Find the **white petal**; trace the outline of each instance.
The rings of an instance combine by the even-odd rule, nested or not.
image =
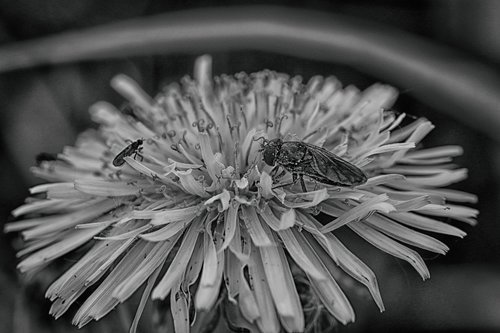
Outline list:
[[[206,198],[210,196],[205,189],[204,185],[200,181],[196,180],[192,174],[192,169],[189,169],[185,171],[175,171],[175,175],[179,177],[180,182],[185,191],[191,194],[201,197]]]
[[[393,206],[387,202],[388,197],[385,193],[371,198],[359,205],[354,207],[350,207],[340,202],[338,203],[343,207],[345,211],[343,211],[326,203],[321,206],[321,210],[325,213],[333,216],[337,215],[338,217],[321,228],[321,231],[325,233],[335,230],[344,225],[363,218],[375,211],[379,211],[387,213],[395,210],[394,206]]]
[[[353,222],[347,225],[361,237],[376,247],[383,251],[408,262],[414,267],[424,280],[429,278],[430,274],[425,263],[419,254],[415,251],[395,241],[370,227],[362,222]]]
[[[221,204],[221,206],[219,209],[220,211],[224,211],[228,209],[231,196],[230,192],[225,189],[223,189],[223,191],[217,195],[213,196],[204,203],[207,206],[212,204],[216,201],[219,200]]]
[[[406,154],[405,158],[416,159],[429,159],[443,157],[452,157],[459,156],[463,154],[463,148],[459,146],[449,145],[447,146],[442,146],[430,148],[416,150],[410,152]]]
[[[463,238],[466,234],[465,232],[453,226],[431,218],[419,215],[412,213],[399,213],[393,212],[390,217],[401,223],[403,223],[412,227],[417,228],[424,230]]]
[[[205,239],[207,242],[203,270],[198,289],[195,298],[195,308],[199,310],[211,310],[217,300],[221,286],[224,267],[224,253],[216,250],[216,246],[219,249],[223,242],[221,238],[222,235],[221,230],[223,225],[218,225],[215,232],[217,245],[215,246],[210,236],[205,232]]]
[[[112,297],[114,287],[124,281],[134,269],[136,269],[145,254],[149,252],[153,246],[153,243],[143,242],[137,242],[134,246],[122,259],[100,284],[94,292],[90,295],[77,312],[72,322],[80,328],[92,320],[98,320],[103,317],[115,308],[119,304],[118,300]]]
[[[307,272],[316,279],[325,279],[320,270],[316,269],[313,263],[307,256],[303,249],[303,244],[304,240],[302,234],[293,229],[279,231],[278,233],[284,244],[288,252],[292,258],[302,270]]]
[[[39,251],[32,254],[20,262],[16,267],[22,272],[26,272],[35,268],[41,265],[43,265],[77,248],[92,239],[97,234],[104,230],[104,226],[100,228],[82,230],[76,230],[72,232],[63,239]]]
[[[183,287],[186,290],[197,281],[203,265],[203,239],[198,236],[197,243],[194,248],[193,253],[188,264],[185,275],[184,280],[184,284],[188,285]]]
[[[133,104],[144,110],[150,110],[153,106],[153,101],[151,97],[138,85],[138,83],[129,77],[123,74],[119,74],[113,78],[111,82],[111,86],[119,93],[127,99]]]
[[[372,215],[365,220],[365,222],[381,232],[402,242],[430,251],[444,255],[449,250],[448,246],[436,239],[401,225],[388,219],[378,215]]]
[[[186,293],[180,289],[181,285],[180,280],[172,290],[170,300],[170,310],[172,314],[174,325],[174,331],[177,333],[186,333],[190,332],[189,313],[187,297]]]
[[[208,229],[204,234],[204,254],[203,269],[200,282],[200,285],[210,286],[214,285],[217,279],[218,263],[217,253],[214,242],[209,229],[212,226],[209,222],[206,229]]]
[[[180,231],[188,227],[193,219],[189,220],[190,221],[176,222],[170,223],[158,230],[140,235],[140,238],[150,242],[171,242],[173,237]]]
[[[192,254],[199,233],[198,229],[204,219],[198,218],[193,222],[182,239],[181,244],[175,257],[161,280],[154,289],[152,293],[152,299],[163,299],[167,296],[174,284],[184,273]]]
[[[301,193],[295,194],[287,194],[283,203],[286,207],[293,208],[308,208],[317,206],[317,205],[330,197],[326,188],[315,191]]]
[[[89,194],[97,196],[108,197],[117,197],[133,195],[139,195],[141,189],[130,183],[119,181],[92,180],[90,179],[77,179],[74,184],[76,190]]]
[[[366,286],[369,290],[375,302],[378,306],[381,312],[385,309],[379,289],[376,277],[372,270],[360,259],[347,249],[332,233],[326,234],[330,246],[333,250],[338,260],[340,267],[351,276]],[[322,245],[325,250],[329,251],[327,247]]]
[[[271,177],[268,173],[264,172],[262,172],[260,176],[260,180],[259,183],[261,191],[261,194],[263,198],[268,199],[272,198],[274,195],[272,188],[272,185],[273,181]]]
[[[201,206],[196,205],[190,206],[183,208],[164,210],[158,212],[152,219],[150,223],[155,226],[167,224],[177,222],[188,222],[200,214],[203,210]],[[134,217],[139,218],[136,214]]]
[[[252,259],[249,266],[249,275],[251,287],[252,287],[254,296],[257,302],[260,315],[256,320],[256,322],[260,330],[264,333],[278,333],[281,327],[276,312],[264,269],[259,255],[256,248],[252,247],[251,255]]]
[[[245,319],[250,322],[254,322],[261,316],[259,306],[255,297],[245,277],[244,270],[244,266],[241,266],[239,278],[239,296],[238,301],[241,312]]]
[[[212,186],[214,186],[221,177],[222,171],[225,167],[222,163],[218,162],[215,156],[210,143],[210,139],[207,133],[201,133],[199,134],[201,153],[204,161],[208,172],[212,180]],[[215,187],[211,188],[206,190],[213,191]]]
[[[152,288],[154,287],[155,282],[159,275],[161,270],[162,266],[159,266],[149,278],[148,278],[146,286],[142,294],[139,305],[137,307],[136,313],[134,317],[133,321],[130,327],[129,333],[136,333],[139,321],[145,308],[147,302],[150,296]]]
[[[115,203],[111,200],[101,200],[95,203],[86,210],[79,210],[72,213],[44,217],[17,222],[15,222],[6,226],[6,230],[8,231],[10,227],[14,227],[16,224],[24,224],[37,223],[33,228],[23,231],[23,235],[26,240],[43,237],[48,234],[61,231],[75,227],[76,225],[90,221],[106,213],[115,207]]]
[[[123,233],[111,236],[98,236],[94,237],[94,239],[101,240],[119,240],[132,239],[136,238],[139,234],[150,229],[152,227],[149,225],[140,225],[143,223],[138,223],[140,224],[131,230]]]
[[[225,228],[224,233],[224,242],[222,246],[219,251],[224,251],[229,245],[232,241],[236,231],[236,228],[239,228],[239,220],[238,213],[240,204],[236,202],[235,204],[229,206],[229,207],[225,214],[224,224]]]
[[[280,220],[280,224],[279,226],[280,230],[284,230],[293,227],[295,223],[296,214],[295,213],[295,209],[290,209],[285,212],[281,214]]]
[[[306,240],[304,243],[303,249],[310,260],[312,260],[315,267],[321,271],[321,275],[327,278],[325,279],[317,279],[305,272],[318,296],[328,311],[337,319],[344,324],[354,321],[355,317],[354,311],[345,295],[323,263],[318,257]]]
[[[272,230],[276,231],[280,230],[280,225],[281,221],[277,218],[273,212],[270,207],[271,205],[268,204],[263,207],[264,208],[259,211],[259,214],[262,218]]]
[[[266,246],[270,246],[275,243],[270,239],[268,235],[263,228],[263,226],[253,207],[242,207],[242,218],[245,223],[246,228],[254,244],[259,247]]]
[[[267,278],[267,282],[277,310],[280,316],[289,317],[295,317],[302,314],[301,308],[298,302],[298,295],[294,284],[288,284],[294,279],[286,275],[292,275],[287,261],[284,255],[280,255],[281,247],[277,246],[268,246],[266,247],[260,247],[259,249],[263,267]],[[267,226],[264,229],[270,238],[272,236],[271,232]]]
[[[174,247],[180,235],[180,233],[170,242],[156,243],[147,254],[143,256],[141,262],[134,268],[133,272],[129,273],[125,280],[123,281],[114,288],[113,297],[122,302],[126,300],[161,266],[165,263],[166,259],[171,251]]]

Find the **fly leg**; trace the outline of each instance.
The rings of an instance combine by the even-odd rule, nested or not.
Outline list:
[[[272,169],[270,173],[270,176],[273,177],[274,177],[275,173],[276,174],[279,167],[279,165],[275,165]]]
[[[307,192],[307,190],[303,177],[303,175],[300,175],[299,177],[301,185],[303,192]]]
[[[142,162],[144,158],[142,154],[141,155],[142,149],[144,147],[140,147],[140,148],[136,150],[133,158],[136,159],[136,157],[139,157],[141,162]]]
[[[272,187],[272,189],[280,188],[281,187],[285,187],[291,185],[293,185],[300,179],[298,178],[302,179],[302,177],[299,177],[296,173],[292,173],[292,182],[287,183],[283,184],[280,184]],[[302,181],[303,183],[303,180]]]
[[[276,177],[277,172],[279,169],[279,165],[276,165],[271,171],[270,175],[273,181],[274,184],[275,180],[278,180],[286,174],[286,170],[284,168]],[[285,185],[287,184],[278,186],[279,187],[287,186]]]
[[[282,172],[275,177],[275,178],[279,180],[281,178],[286,174],[286,170],[282,170]]]

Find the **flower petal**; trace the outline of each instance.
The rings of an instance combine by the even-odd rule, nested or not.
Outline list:
[[[80,328],[92,320],[98,320],[114,309],[119,304],[118,300],[112,297],[114,286],[116,286],[126,279],[132,271],[134,271],[144,255],[148,253],[154,245],[147,242],[137,242],[134,246],[121,260],[118,264],[100,284],[94,292],[90,295],[77,312],[72,322]]]
[[[104,197],[120,197],[134,195],[139,195],[141,189],[131,183],[120,181],[109,181],[101,180],[83,179],[79,179],[74,182],[75,189],[84,193]]]
[[[181,289],[181,280],[176,285],[172,290],[170,300],[170,310],[172,314],[174,326],[175,333],[190,333],[189,311],[187,299],[188,295]]]
[[[38,218],[30,219],[6,225],[6,231],[11,231],[16,228],[22,227],[22,229],[31,228],[27,230],[23,231],[23,237],[27,240],[43,237],[44,236],[59,231],[63,231],[67,229],[73,228],[77,225],[94,219],[104,214],[115,207],[115,203],[111,200],[94,200],[92,205],[90,205],[88,210],[78,210],[74,212],[66,214],[46,216]]]
[[[231,204],[225,214],[224,224],[225,228],[224,233],[224,242],[219,250],[220,251],[224,251],[229,245],[232,241],[236,231],[236,228],[240,228],[238,224],[239,220],[238,213],[240,204],[236,201],[232,206]]]
[[[349,227],[361,237],[374,246],[389,254],[404,260],[411,264],[421,276],[423,280],[428,279],[430,276],[428,269],[420,255],[416,251],[404,246],[372,228],[365,223],[361,222],[353,222],[348,224]]]
[[[154,287],[155,282],[159,275],[162,268],[160,265],[149,277],[147,281],[146,286],[143,292],[132,323],[130,328],[129,333],[136,333],[139,321],[145,308],[147,302],[150,296],[152,288]]]
[[[209,136],[205,133],[200,133],[199,136],[201,152],[202,156],[208,172],[213,182],[211,186],[214,186],[220,178],[223,170],[225,166],[217,160],[212,149],[210,142]],[[207,191],[211,191],[215,189],[215,187],[211,188]]]
[[[202,183],[194,178],[192,174],[192,169],[189,169],[185,171],[175,171],[175,175],[179,177],[180,182],[185,191],[191,194],[204,198],[210,197],[210,195],[205,189]]]
[[[316,268],[311,260],[307,256],[303,249],[303,244],[301,243],[302,237],[298,238],[295,236],[296,232],[288,229],[279,231],[278,233],[284,244],[288,252],[292,258],[303,271],[307,271],[311,276],[319,280],[327,278],[322,275],[321,271]]]
[[[252,323],[261,317],[260,309],[257,300],[248,283],[244,273],[245,266],[241,266],[240,273],[239,290],[239,294],[238,301],[241,312],[245,319]]]
[[[403,213],[393,212],[390,217],[401,223],[408,225],[412,227],[417,228],[428,231],[449,235],[458,237],[463,238],[466,234],[465,232],[453,226],[431,218],[412,213]]]
[[[355,317],[352,307],[335,280],[311,247],[306,239],[302,237],[301,243],[305,245],[303,248],[308,258],[313,261],[313,265],[321,272],[321,276],[326,277],[321,279],[317,279],[310,275],[309,272],[305,271],[316,293],[328,311],[339,321],[344,324],[354,321]],[[296,231],[295,236],[300,235]]]
[[[19,263],[16,267],[23,273],[45,264],[46,264],[55,259],[60,257],[73,250],[92,239],[97,234],[101,232],[105,227],[90,229],[82,230],[75,230],[67,234],[64,239],[60,240],[49,246],[30,255]]]
[[[293,208],[310,208],[316,206],[320,203],[329,198],[328,190],[324,187],[323,189],[315,191],[299,193],[291,194],[287,194],[283,203],[286,207]]]
[[[152,295],[152,299],[165,299],[165,298],[171,290],[174,284],[184,273],[190,258],[193,252],[194,246],[199,233],[199,229],[204,219],[199,218],[194,220],[194,221],[186,232],[176,255],[163,277],[153,290]]]
[[[401,225],[389,219],[379,215],[372,215],[364,221],[375,229],[382,232],[387,235],[400,241],[423,249],[444,255],[450,249],[445,244],[434,238]]]
[[[242,207],[242,218],[245,223],[246,228],[254,244],[259,247],[270,246],[274,244],[274,243],[269,237],[262,225],[259,218],[256,213],[255,209],[252,207]]]
[[[351,252],[331,233],[327,233],[326,236],[328,240],[329,247],[325,246],[320,243],[328,253],[330,247],[334,253],[340,267],[351,276],[366,286],[370,292],[374,300],[382,313],[385,309],[379,289],[376,277],[372,270],[360,259]]]
[[[192,220],[174,222],[168,224],[160,229],[148,233],[142,234],[139,237],[147,241],[152,242],[170,242],[172,237],[180,231],[185,229],[191,222],[194,218],[190,219]]]
[[[126,278],[119,284],[115,286],[112,296],[120,302],[123,302],[131,296],[155,271],[165,263],[167,257],[174,247],[181,234],[180,232],[169,242],[155,243],[149,252],[143,256],[142,260]]]
[[[225,189],[223,189],[223,191],[217,195],[213,196],[204,203],[207,206],[212,204],[216,201],[219,200],[221,204],[220,208],[219,206],[219,211],[225,211],[227,210],[229,206],[229,202],[231,198],[231,196],[230,192]]]
[[[345,208],[345,212],[327,203],[323,204],[321,207],[322,212],[333,216],[337,215],[338,217],[321,228],[321,231],[325,233],[335,230],[344,225],[363,218],[375,211],[379,211],[387,213],[396,210],[394,206],[387,202],[388,197],[385,193],[371,198],[359,205],[352,208],[344,204],[338,203]]]
[[[196,294],[195,299],[195,308],[199,310],[210,310],[214,305],[217,299],[222,281],[224,265],[224,253],[217,250],[212,238],[210,234],[206,231],[205,236],[205,255],[202,274]],[[220,236],[221,234],[222,225],[219,225],[215,228],[218,229],[215,234],[218,247],[220,248],[223,242]],[[207,224],[207,231],[208,229],[211,224]]]
[[[263,267],[276,308],[280,316],[292,318],[297,317],[302,317],[302,311],[296,290],[288,263],[284,254],[280,246],[268,246],[259,248],[261,258]],[[303,331],[303,317],[302,319],[302,327],[295,327],[293,331]],[[264,229],[270,238],[272,236],[271,232],[266,225]],[[283,231],[286,233],[291,233],[288,231]],[[300,322],[296,322],[297,326]]]
[[[281,329],[277,314],[274,306],[269,285],[264,270],[257,248],[253,245],[251,252],[251,260],[249,263],[249,268],[248,272],[253,293],[258,305],[258,308],[260,312],[260,316],[256,320],[257,325],[262,332],[267,333],[278,333]]]

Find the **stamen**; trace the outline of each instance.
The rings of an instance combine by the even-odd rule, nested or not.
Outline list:
[[[171,149],[179,153],[180,153],[179,149],[177,145],[178,144],[172,144],[170,147]]]
[[[211,132],[211,128],[212,129],[214,128],[214,124],[210,122],[209,122],[206,127],[206,131],[209,135],[213,134]]]
[[[187,147],[188,143],[186,139],[187,131],[186,129],[183,133],[182,137],[180,141],[183,141]]]
[[[288,119],[288,116],[286,114],[282,113],[280,116],[279,121],[278,119],[278,124],[276,132],[279,137],[281,132],[281,127],[284,119]]]
[[[234,144],[234,163],[236,175],[239,175],[240,173],[240,144],[239,140],[236,140]]]
[[[266,126],[266,131],[270,128],[274,127],[274,123],[273,122],[269,120],[265,120]]]
[[[240,116],[243,120],[245,128],[248,129],[248,122],[246,117],[246,113],[244,111],[244,104],[239,104]]]

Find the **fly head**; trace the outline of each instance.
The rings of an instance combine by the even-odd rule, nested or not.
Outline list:
[[[263,158],[265,163],[271,166],[274,166],[276,158],[276,157],[281,149],[282,143],[284,142],[280,139],[278,138],[267,141],[262,148],[263,154]]]

